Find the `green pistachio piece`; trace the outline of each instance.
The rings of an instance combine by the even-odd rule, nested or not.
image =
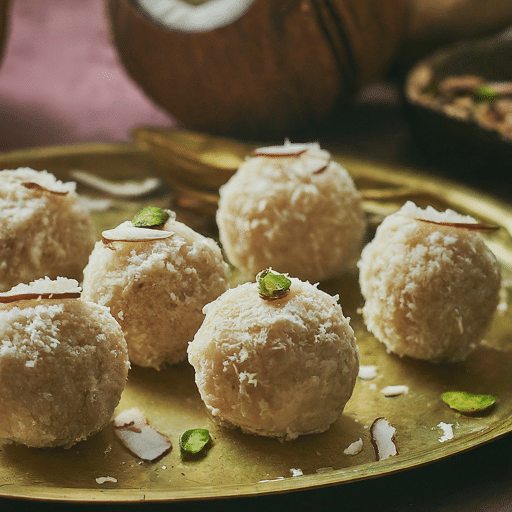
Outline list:
[[[291,285],[291,280],[284,274],[278,273],[269,268],[259,273],[256,277],[256,280],[258,284],[260,296],[264,299],[269,300],[278,299],[284,297],[288,292]]]
[[[494,396],[482,394],[475,394],[459,391],[449,391],[442,394],[441,398],[449,407],[459,412],[469,414],[485,411],[496,403],[496,399]]]
[[[157,227],[163,224],[169,219],[170,215],[168,211],[160,208],[152,206],[148,206],[140,210],[134,217],[132,221],[133,225],[137,227]]]
[[[180,446],[183,454],[193,455],[197,454],[202,451],[205,447],[210,441],[210,434],[208,429],[198,428],[185,431],[180,437]]]
[[[473,95],[477,101],[490,102],[494,101],[498,96],[495,90],[487,85],[482,85],[474,90]]]

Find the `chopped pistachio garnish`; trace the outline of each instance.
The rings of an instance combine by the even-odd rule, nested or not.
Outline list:
[[[290,279],[286,275],[274,271],[270,268],[268,268],[259,273],[256,278],[259,288],[260,295],[263,299],[270,300],[278,299],[284,297],[288,292],[291,285]]]
[[[161,208],[152,206],[148,206],[140,210],[135,216],[132,221],[133,225],[137,227],[157,227],[163,224],[169,219],[170,215],[168,211]]]
[[[210,441],[210,434],[208,429],[200,428],[190,429],[184,432],[180,437],[180,444],[182,455],[195,455],[200,453],[206,446]]]
[[[459,391],[448,391],[441,395],[442,400],[451,408],[462,413],[471,414],[479,412],[483,412],[495,404],[496,400],[494,396],[482,394],[475,394]]]
[[[489,86],[484,84],[474,90],[473,95],[476,100],[481,101],[492,102],[499,96],[493,88]]]

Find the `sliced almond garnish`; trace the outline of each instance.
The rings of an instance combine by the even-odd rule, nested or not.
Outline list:
[[[81,289],[76,280],[60,277],[54,280],[46,277],[27,284],[22,283],[14,287],[10,290],[6,292],[0,293],[0,303],[9,303],[24,300],[39,299],[52,299],[79,298],[81,294]]]
[[[286,143],[281,146],[270,146],[258,148],[253,151],[253,156],[283,157],[299,156],[305,152],[312,147],[312,143]]]
[[[314,156],[310,155],[306,161],[308,166],[311,170],[311,174],[319,174],[326,170],[330,163],[330,157]]]
[[[291,143],[287,141],[283,146],[271,146],[258,148],[253,151],[253,156],[282,157],[297,157],[302,155],[312,148],[318,145],[314,143]],[[318,174],[326,170],[330,162],[330,155],[325,152],[325,155],[310,154],[305,161],[306,165],[309,167],[312,174]]]
[[[480,223],[467,223],[447,222],[443,222],[424,219],[420,218],[416,218],[415,220],[435,225],[451,227],[471,230],[485,232],[491,232],[499,230],[499,226],[491,225]]]
[[[174,232],[158,229],[136,227],[129,221],[120,225],[113,229],[102,231],[102,241],[107,245],[113,242],[138,242],[159,240],[168,238],[174,235]]]
[[[7,303],[16,302],[24,300],[43,299],[56,299],[75,298],[79,298],[81,294],[79,293],[26,293],[28,294],[10,295],[8,296],[0,295],[0,303]]]
[[[127,449],[140,458],[147,461],[154,461],[169,452],[172,448],[172,444],[169,438],[151,426],[142,411],[137,408],[132,408],[119,413],[114,420],[114,432]]]
[[[48,189],[37,183],[33,182],[22,182],[21,185],[28,189],[36,190],[42,193],[48,193],[58,195],[67,195],[69,191],[60,191]]]
[[[396,429],[390,425],[386,418],[380,417],[375,419],[370,429],[371,441],[375,451],[377,461],[387,459],[398,454],[398,452],[394,436]]]

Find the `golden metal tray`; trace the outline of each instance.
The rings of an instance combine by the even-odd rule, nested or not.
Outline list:
[[[392,356],[366,331],[358,310],[362,303],[355,273],[321,284],[321,288],[340,295],[340,302],[356,333],[360,349],[362,365],[377,365],[378,377],[369,381],[358,379],[353,395],[340,419],[326,433],[300,437],[294,441],[285,443],[216,427],[206,413],[194,383],[192,369],[186,362],[159,372],[153,369],[133,368],[117,411],[136,406],[143,410],[152,425],[170,436],[174,449],[156,462],[143,462],[131,455],[118,441],[111,427],[69,449],[33,449],[9,444],[0,448],[0,496],[48,500],[98,502],[174,501],[281,493],[346,483],[381,476],[431,463],[496,439],[512,431],[512,310],[510,306],[512,274],[512,211],[509,205],[454,183],[415,173],[407,169],[393,169],[338,154],[335,158],[348,169],[365,198],[365,207],[373,225],[408,199],[442,208],[449,207],[474,216],[481,221],[501,225],[501,230],[485,236],[503,265],[503,302],[484,344],[463,364],[435,365]],[[72,169],[84,170],[116,180],[139,179],[161,173],[148,152],[133,144],[88,144],[25,150],[0,155],[0,168],[30,167],[47,170],[66,180]],[[109,209],[92,213],[98,232],[132,216],[141,206],[149,204],[167,205],[180,203],[179,186],[173,191],[165,186],[148,197],[133,199],[113,199]],[[448,408],[439,397],[448,389],[496,395],[498,403],[487,415],[463,416]],[[379,416],[385,416],[395,428],[399,455],[377,462],[370,441],[369,426]],[[205,426],[212,432],[213,444],[205,458],[189,461],[181,460],[178,439],[183,430]],[[398,397],[385,397],[380,390],[389,385],[407,385],[410,392]],[[346,455],[343,450],[361,437],[364,449],[357,455]],[[444,441],[442,424],[452,425],[453,438]],[[84,196],[105,197],[83,186],[78,189]],[[202,228],[211,224],[200,222]]]

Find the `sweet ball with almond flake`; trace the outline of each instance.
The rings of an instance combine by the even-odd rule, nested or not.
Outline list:
[[[450,362],[463,361],[481,342],[491,323],[499,301],[501,275],[499,261],[485,243],[481,231],[491,228],[480,224],[474,219],[449,210],[441,212],[431,207],[422,209],[409,201],[398,211],[386,217],[377,229],[374,239],[363,249],[359,263],[361,291],[365,301],[362,311],[367,328],[394,354],[437,362]]]
[[[166,214],[157,225],[145,227],[131,221],[126,221],[114,229],[103,232],[102,239],[96,243],[84,272],[83,295],[85,299],[109,307],[113,315],[122,327],[128,346],[130,362],[135,365],[160,369],[185,359],[188,345],[204,318],[202,311],[203,306],[215,299],[228,288],[228,267],[216,242],[176,220],[174,212],[154,208],[154,212]]]
[[[74,182],[60,182],[52,173],[26,168],[0,171],[0,282],[0,291],[6,291],[20,283],[27,283],[43,277],[57,278],[63,276],[81,281],[82,273],[94,244],[94,236],[89,213],[79,200]]]
[[[286,141],[283,146],[274,146],[258,149],[242,163],[234,175],[220,189],[220,197],[216,218],[222,247],[230,263],[249,279],[253,279],[258,272],[268,267],[314,283],[337,276],[357,261],[366,227],[366,222],[359,193],[349,173],[316,143],[294,144]]]
[[[80,288],[77,281],[65,278],[43,278],[27,284],[20,284],[6,292],[0,293],[0,442],[21,444],[32,447],[69,447],[101,430],[110,422],[125,386],[129,367],[127,348],[121,328],[106,307],[85,301],[80,298]]]

